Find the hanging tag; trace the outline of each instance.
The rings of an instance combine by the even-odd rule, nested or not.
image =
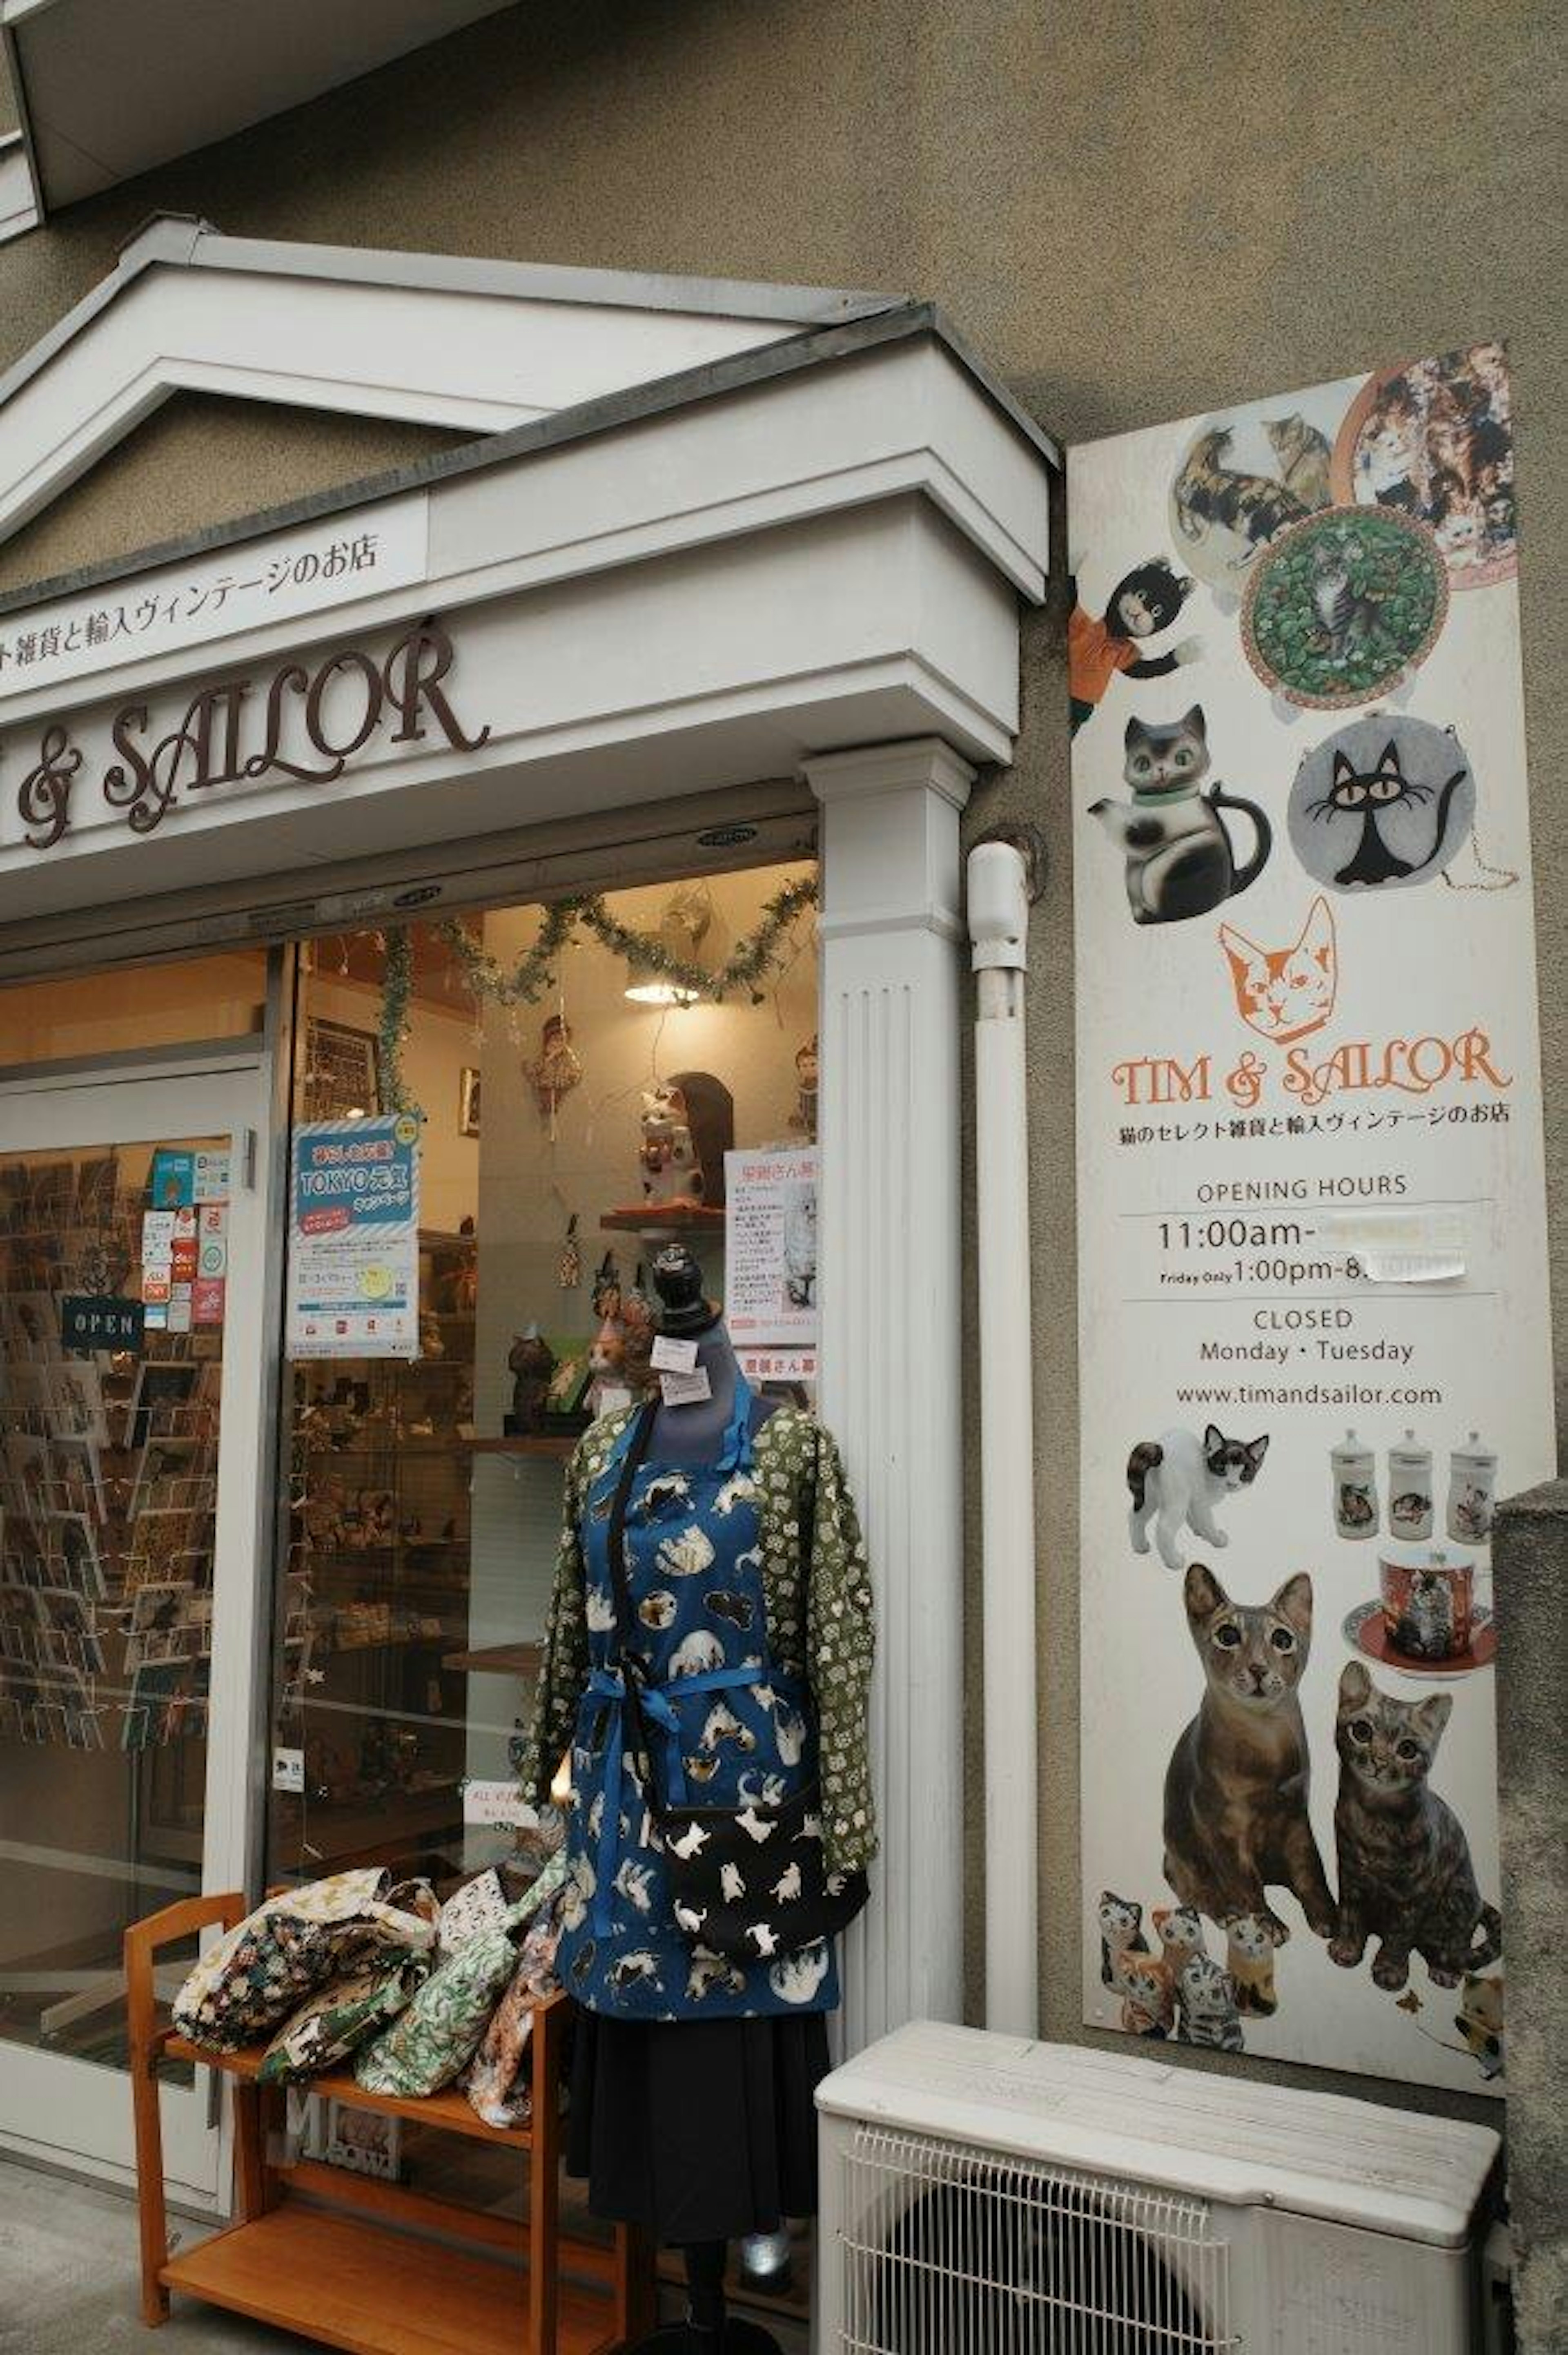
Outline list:
[[[682,1339],[662,1335],[653,1339],[651,1365],[655,1371],[689,1375],[695,1368],[697,1360],[697,1342],[694,1339]]]
[[[660,1377],[660,1388],[664,1405],[673,1407],[699,1402],[709,1399],[713,1393],[710,1378],[706,1368],[698,1367],[688,1372],[662,1373]]]

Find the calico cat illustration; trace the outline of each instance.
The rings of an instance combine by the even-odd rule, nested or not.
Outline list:
[[[1071,604],[1067,628],[1068,677],[1072,730],[1075,734],[1097,708],[1118,673],[1137,680],[1163,676],[1197,656],[1202,641],[1190,636],[1160,655],[1143,655],[1139,647],[1174,624],[1195,584],[1190,575],[1178,576],[1163,557],[1154,557],[1124,574],[1107,599],[1103,617],[1097,619],[1079,602],[1075,576],[1067,582]]]
[[[1125,1951],[1147,1953],[1147,1943],[1141,1928],[1142,1905],[1107,1891],[1102,1892],[1097,1911],[1101,1937],[1101,1983],[1112,1987],[1117,1959]]]
[[[1450,804],[1468,771],[1463,762],[1436,794],[1436,815],[1432,842],[1424,858],[1408,860],[1389,847],[1379,823],[1380,811],[1427,803],[1434,800],[1434,788],[1404,777],[1397,741],[1389,740],[1371,772],[1360,772],[1341,751],[1334,754],[1329,792],[1307,805],[1307,814],[1317,821],[1330,821],[1349,812],[1361,815],[1361,831],[1356,852],[1332,879],[1340,886],[1361,885],[1374,888],[1392,879],[1403,879],[1430,865],[1445,845]]]
[[[1229,963],[1237,1007],[1243,1020],[1261,1036],[1279,1045],[1291,1042],[1323,1026],[1332,1013],[1337,991],[1336,929],[1327,900],[1320,893],[1313,901],[1296,943],[1280,950],[1262,948],[1227,923],[1221,923],[1218,936]]]
[[[1151,1918],[1164,1957],[1173,1975],[1177,1975],[1190,1956],[1204,1952],[1201,1917],[1192,1908],[1186,1906],[1153,1908]]]
[[[1089,809],[1125,854],[1127,892],[1134,922],[1140,923],[1177,921],[1208,912],[1247,889],[1262,871],[1272,846],[1271,823],[1257,805],[1214,784],[1205,796],[1199,788],[1211,762],[1202,707],[1194,705],[1175,723],[1159,724],[1130,719],[1125,733],[1124,779],[1133,791],[1131,803],[1097,800]],[[1250,819],[1256,837],[1253,858],[1238,868],[1230,837],[1218,814],[1223,808],[1240,810]]]
[[[1340,1680],[1336,1743],[1341,1763],[1335,1821],[1340,1881],[1339,1920],[1328,1950],[1333,1962],[1349,1968],[1359,1964],[1370,1935],[1382,1942],[1371,1973],[1377,1986],[1395,1990],[1406,1984],[1412,1952],[1421,1953],[1434,1985],[1450,1987],[1498,1959],[1501,1950],[1501,1923],[1497,1909],[1480,1898],[1465,1830],[1427,1781],[1454,1700],[1446,1692],[1418,1701],[1401,1701],[1377,1689],[1361,1662],[1351,1661]]]
[[[1174,1989],[1170,1970],[1163,1957],[1124,1948],[1116,1958],[1112,1986],[1123,1998],[1120,2025],[1127,2031],[1148,2039],[1163,2040],[1171,2032],[1175,2019]]]
[[[1264,1604],[1234,1604],[1205,1565],[1194,1561],[1186,1572],[1183,1595],[1190,1634],[1203,1667],[1206,1689],[1199,1710],[1176,1743],[1166,1774],[1164,1796],[1165,1877],[1180,1900],[1224,1926],[1248,1913],[1258,1917],[1277,1944],[1288,1937],[1288,1927],[1267,1904],[1266,1887],[1282,1883],[1294,1892],[1314,1934],[1327,1938],[1335,1927],[1335,1910],[1308,1818],[1309,1756],[1297,1689],[1309,1656],[1313,1602],[1310,1577],[1298,1572]]]
[[[1149,1551],[1149,1524],[1153,1518],[1158,1550],[1168,1569],[1181,1571],[1185,1561],[1180,1536],[1184,1524],[1204,1543],[1224,1550],[1229,1540],[1214,1521],[1213,1508],[1228,1495],[1255,1482],[1269,1444],[1267,1433],[1249,1443],[1228,1438],[1213,1423],[1206,1426],[1202,1442],[1187,1428],[1169,1430],[1159,1442],[1139,1442],[1129,1455],[1126,1474],[1132,1498],[1128,1528],[1134,1551],[1142,1555]]]
[[[1226,1926],[1227,1943],[1226,1967],[1234,1984],[1239,2012],[1268,2017],[1277,2009],[1275,1981],[1275,1939],[1266,1923],[1256,1915],[1245,1915]]]
[[[1330,503],[1330,470],[1331,453],[1328,439],[1298,412],[1283,418],[1265,421],[1264,430],[1277,462],[1280,476],[1287,489],[1313,511]]]
[[[1256,551],[1287,525],[1302,519],[1311,511],[1307,502],[1290,488],[1266,476],[1229,469],[1225,464],[1233,437],[1229,428],[1216,428],[1200,436],[1172,487],[1178,526],[1188,539],[1201,542],[1216,524],[1227,529],[1246,544],[1237,568],[1246,565]]]
[[[1439,1572],[1416,1570],[1408,1583],[1404,1608],[1396,1623],[1392,1640],[1396,1649],[1410,1657],[1441,1660],[1450,1657],[1455,1646],[1455,1618],[1453,1594],[1449,1581]]]
[[[1192,1955],[1178,1975],[1177,1992],[1181,2020],[1181,2040],[1195,2046],[1237,2051],[1245,2049],[1234,1987],[1227,1972],[1204,1953]]]
[[[1489,1977],[1467,1973],[1462,1983],[1459,2008],[1455,2016],[1455,2025],[1480,2065],[1482,2076],[1489,2081],[1503,2073],[1505,2063],[1504,2039],[1504,1974],[1500,1971]]]

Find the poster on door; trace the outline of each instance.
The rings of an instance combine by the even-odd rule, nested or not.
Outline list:
[[[292,1144],[286,1334],[287,1354],[293,1359],[415,1358],[418,1353],[418,1121],[408,1114],[297,1124]]]
[[[1097,2027],[1465,2090],[1502,2090],[1508,1931],[1499,1915],[1491,1527],[1494,1500],[1554,1470],[1535,957],[1520,645],[1510,384],[1501,346],[1486,343],[1076,449],[1069,461],[1081,1369],[1082,1744],[1085,2020]]]

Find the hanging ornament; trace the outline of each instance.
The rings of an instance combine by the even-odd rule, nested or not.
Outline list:
[[[818,1037],[814,1035],[797,1050],[795,1059],[798,1090],[797,1106],[790,1117],[790,1126],[802,1133],[807,1139],[815,1141],[817,1131],[818,1063]]]
[[[548,1123],[551,1138],[555,1140],[556,1117],[560,1101],[581,1082],[584,1066],[571,1043],[572,1034],[563,1009],[547,1017],[542,1031],[539,1056],[524,1066],[524,1074],[534,1092],[540,1117]]]
[[[578,1216],[574,1212],[569,1217],[558,1263],[557,1278],[559,1286],[564,1291],[575,1290],[580,1284],[582,1278],[581,1252],[577,1238]]]

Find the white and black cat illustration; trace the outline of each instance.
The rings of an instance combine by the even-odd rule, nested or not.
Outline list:
[[[1214,1508],[1225,1497],[1252,1485],[1261,1468],[1269,1443],[1266,1433],[1252,1442],[1230,1439],[1211,1423],[1201,1439],[1185,1427],[1170,1430],[1158,1441],[1140,1441],[1130,1450],[1126,1475],[1132,1499],[1128,1527],[1134,1551],[1147,1554],[1150,1521],[1160,1557],[1169,1569],[1180,1572],[1186,1564],[1180,1536],[1184,1526],[1207,1545],[1223,1550],[1229,1540],[1214,1520]]]
[[[1199,789],[1211,763],[1202,707],[1194,705],[1175,723],[1159,724],[1129,719],[1125,734],[1124,778],[1133,794],[1129,804],[1101,798],[1089,808],[1124,853],[1126,887],[1133,921],[1141,923],[1178,921],[1209,912],[1246,890],[1263,870],[1272,846],[1272,827],[1262,808],[1213,784],[1206,795]],[[1253,824],[1256,844],[1250,862],[1238,868],[1229,835],[1219,815],[1221,808],[1242,810]]]

